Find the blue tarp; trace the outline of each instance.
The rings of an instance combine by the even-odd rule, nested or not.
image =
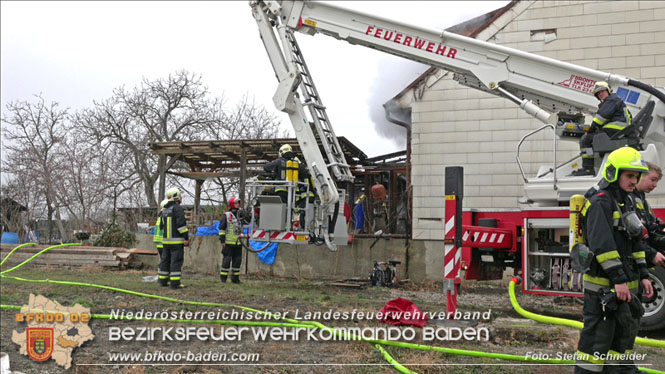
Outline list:
[[[362,203],[358,204],[355,204],[353,211],[353,229],[358,230],[363,230],[364,228],[364,212],[363,208]]]
[[[275,259],[278,246],[278,243],[272,243],[265,249],[257,254],[258,259],[263,262],[269,265],[273,264]],[[215,236],[219,235],[219,229],[220,221],[216,221],[213,226],[205,227],[198,227],[195,236]],[[248,241],[251,247],[256,250],[263,248],[266,244],[263,242]],[[248,232],[248,227],[245,227],[244,230],[246,236]]]
[[[215,221],[215,222],[212,226],[208,226],[198,227],[196,231],[195,236],[218,236],[219,234],[219,229],[220,221]]]
[[[258,253],[257,254],[258,259],[263,262],[269,265],[273,264],[275,259],[278,246],[278,243],[270,243],[266,249]],[[251,247],[256,250],[263,248],[267,243],[261,242],[249,241]]]

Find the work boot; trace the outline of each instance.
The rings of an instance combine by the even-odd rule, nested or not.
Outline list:
[[[240,283],[239,275],[235,274],[234,273],[231,277],[231,279],[232,283],[239,284],[243,283],[241,281]]]
[[[221,283],[226,283],[227,279],[227,277],[229,276],[220,274],[220,279]]]
[[[167,287],[169,282],[169,280],[167,279],[158,279],[158,282],[161,287]]]
[[[173,289],[181,289],[185,288],[185,285],[180,282],[180,280],[175,280],[177,281],[171,281],[170,288]]]
[[[595,174],[593,170],[591,169],[587,169],[581,168],[583,169],[578,169],[572,172],[569,176],[594,176]]]
[[[591,176],[595,175],[594,163],[594,159],[590,157],[586,157],[582,158],[582,165],[581,169],[576,170],[571,173],[570,176]]]

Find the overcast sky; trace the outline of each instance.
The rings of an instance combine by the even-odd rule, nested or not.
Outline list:
[[[134,87],[144,78],[152,80],[166,77],[181,68],[201,75],[213,96],[226,96],[228,106],[232,106],[246,94],[256,102],[277,113],[271,101],[277,82],[261,41],[247,1],[192,2],[126,1],[121,2],[79,1],[66,2],[2,1],[0,5],[1,47],[1,97],[3,114],[8,101],[33,100],[33,95],[42,93],[46,102],[57,101],[61,106],[76,109],[92,106],[93,100],[101,100],[111,96],[113,88],[121,86]],[[356,46],[321,35],[312,36],[297,34],[298,40],[337,135],[345,136],[370,156],[406,149],[404,140],[396,141],[380,137],[374,127],[384,112],[380,105],[394,96],[424,71],[426,66],[363,47]],[[409,1],[362,2],[346,1],[332,4],[434,29],[443,29],[504,6],[509,1]],[[284,127],[290,129],[290,123],[286,115],[278,113]]]

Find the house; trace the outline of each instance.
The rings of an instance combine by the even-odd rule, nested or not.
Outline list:
[[[516,161],[517,145],[523,135],[539,127],[539,123],[506,99],[462,86],[451,79],[453,74],[432,67],[385,105],[396,104],[403,113],[410,114],[410,133],[409,150],[411,169],[413,227],[412,238],[416,240],[444,240],[444,166],[464,166],[464,208],[518,208],[518,199],[524,195],[523,179]],[[448,30],[482,40],[603,71],[609,71],[661,87],[665,86],[665,1],[513,1],[504,7]],[[552,133],[533,136],[521,149],[522,162],[527,176],[534,176],[540,166],[552,162],[551,147]],[[577,142],[558,142],[558,160],[570,159],[580,152]],[[653,205],[665,205],[665,188],[661,186],[649,196]]]

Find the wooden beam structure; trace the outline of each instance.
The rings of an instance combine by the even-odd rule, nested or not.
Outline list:
[[[246,197],[244,191],[247,178],[263,173],[263,166],[278,157],[278,149],[285,144],[290,144],[297,155],[302,153],[296,138],[277,139],[206,140],[177,142],[156,142],[149,145],[154,155],[166,155],[170,159],[175,158],[179,160],[166,172],[196,181],[194,213],[197,217],[200,212],[200,196],[205,180],[216,178],[239,178],[239,197],[244,201]],[[407,174],[408,164],[406,151],[395,152],[370,158],[343,136],[338,139],[353,175],[357,177],[355,182],[345,184],[352,203],[363,188],[366,194],[375,182],[380,181],[386,185],[389,192],[387,202],[390,215],[396,214],[399,200],[402,192],[397,186],[397,174]],[[322,153],[324,153],[323,147],[319,144]],[[391,225],[394,230],[394,220]]]

